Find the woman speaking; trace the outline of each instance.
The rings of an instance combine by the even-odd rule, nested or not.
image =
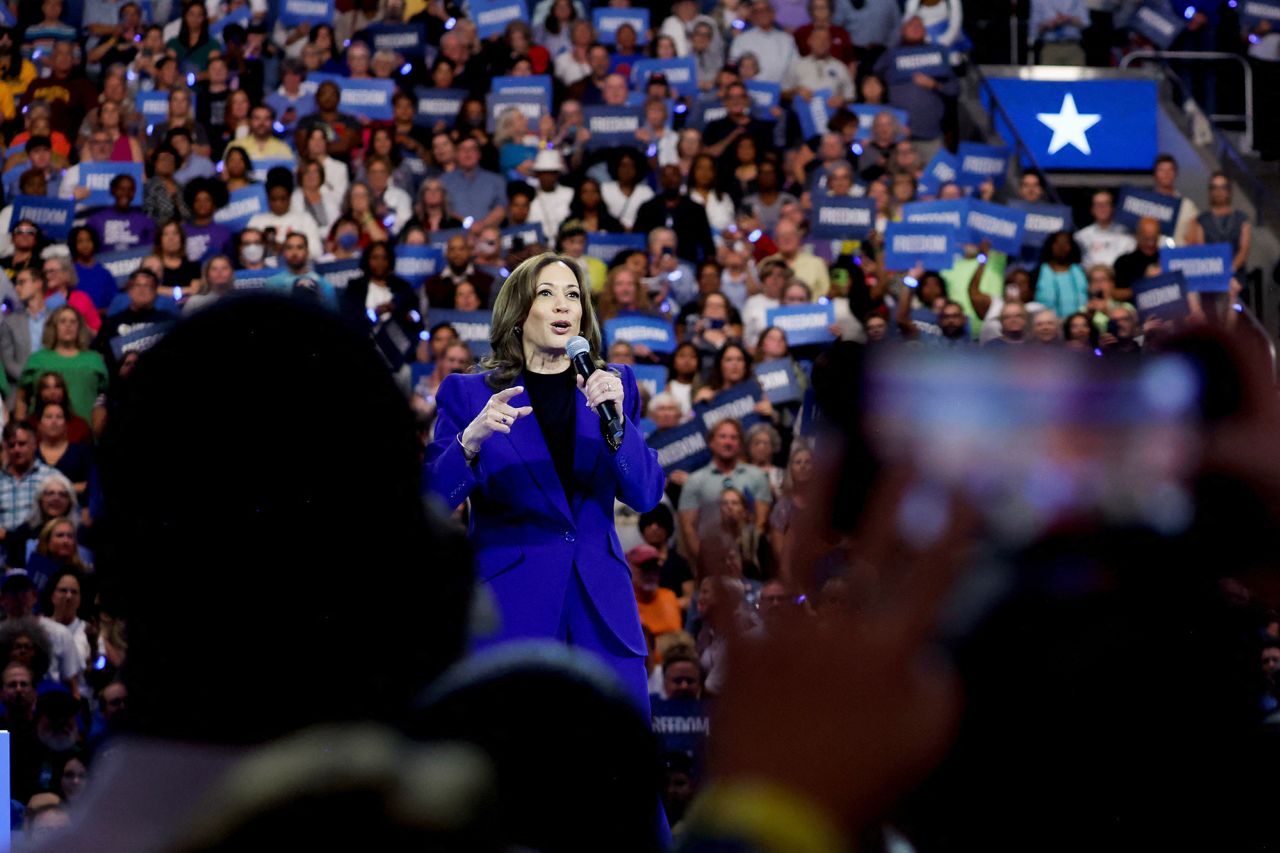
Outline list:
[[[479,581],[486,582],[500,610],[501,628],[486,644],[521,638],[555,638],[594,652],[617,673],[638,707],[649,714],[644,642],[628,566],[612,522],[615,497],[641,513],[653,508],[663,495],[664,475],[636,424],[641,406],[635,378],[627,365],[607,369],[599,358],[600,332],[576,262],[547,252],[526,260],[511,274],[495,299],[490,337],[493,353],[482,362],[485,373],[449,376],[439,385],[436,436],[427,453],[430,490],[452,510],[470,497],[470,530]],[[622,441],[615,451],[606,441],[596,406],[610,400],[624,417]],[[589,342],[595,370],[585,381],[576,375],[565,346],[579,334]]]

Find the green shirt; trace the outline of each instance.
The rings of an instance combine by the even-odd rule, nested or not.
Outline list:
[[[980,317],[974,312],[969,296],[969,285],[977,266],[977,258],[961,258],[954,266],[940,273],[947,286],[947,295],[949,299],[961,305],[968,316],[972,336],[977,339],[984,317]],[[988,261],[979,284],[979,290],[994,300],[1002,300],[1004,296],[1004,280],[1008,259],[1007,254],[991,250],[988,254]]]
[[[20,387],[26,388],[33,399],[36,383],[41,374],[54,371],[62,376],[67,385],[69,401],[74,414],[88,420],[98,396],[106,389],[108,382],[108,371],[102,356],[95,351],[84,351],[70,357],[61,355],[54,350],[40,350],[31,354],[19,378]]]

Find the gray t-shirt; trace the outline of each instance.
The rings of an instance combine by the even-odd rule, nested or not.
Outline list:
[[[767,476],[763,470],[753,465],[741,463],[729,474],[723,473],[712,463],[692,473],[681,491],[678,509],[682,511],[700,509],[710,506],[717,506],[723,489],[730,487],[743,492],[749,502],[760,501],[770,504],[772,495]]]

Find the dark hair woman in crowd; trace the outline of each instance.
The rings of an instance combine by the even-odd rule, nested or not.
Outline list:
[[[611,214],[604,203],[600,184],[596,179],[588,177],[582,180],[570,206],[569,219],[580,220],[587,232],[598,232],[621,233],[627,230],[623,224]]]

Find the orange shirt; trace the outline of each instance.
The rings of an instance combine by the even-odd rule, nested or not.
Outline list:
[[[661,587],[651,601],[646,602],[636,597],[642,626],[655,637],[661,634],[682,630],[683,624],[680,608],[676,594],[671,590]]]

